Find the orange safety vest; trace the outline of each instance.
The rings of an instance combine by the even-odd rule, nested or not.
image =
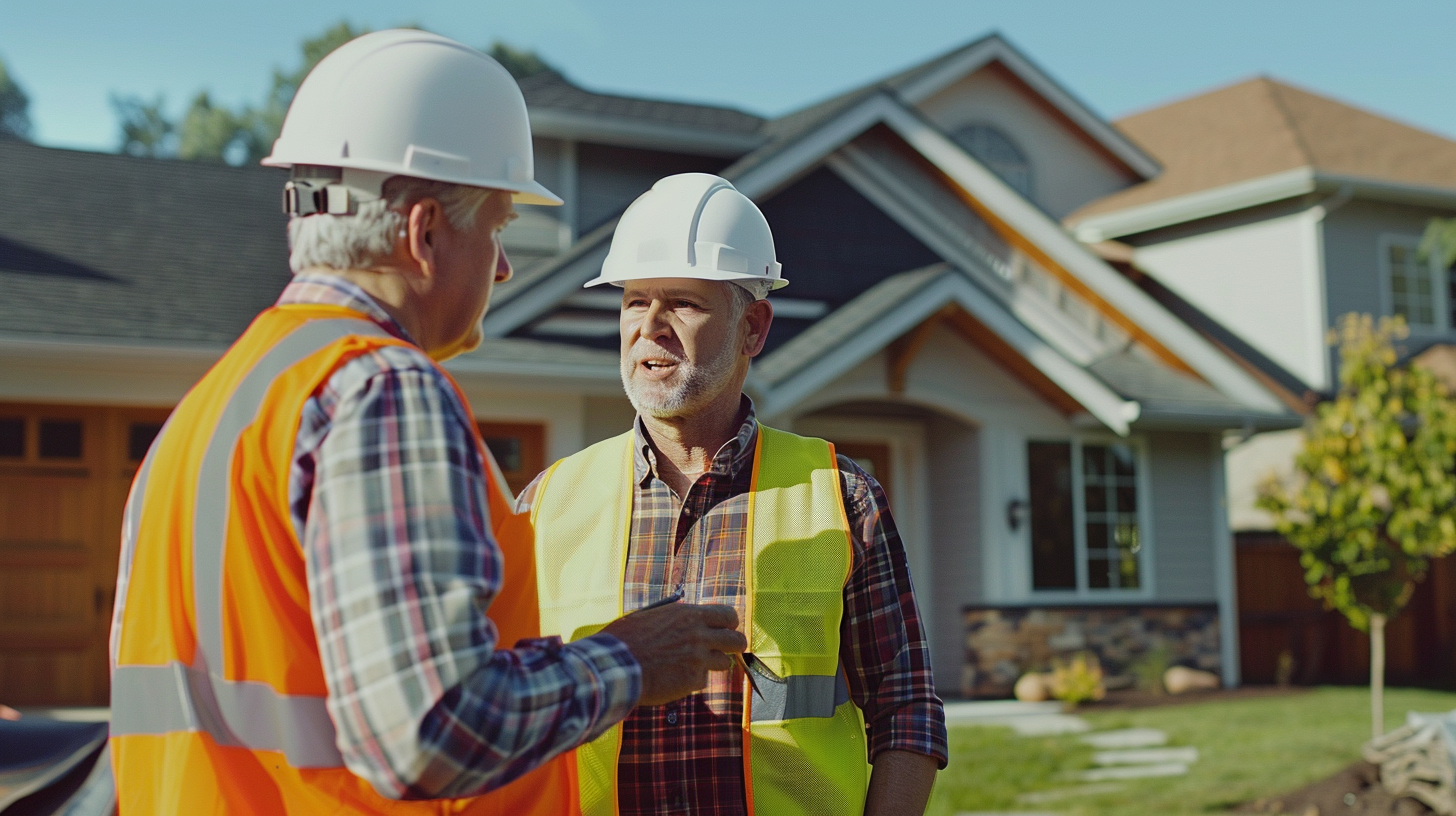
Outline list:
[[[347,360],[386,345],[406,345],[354,310],[324,305],[282,305],[266,310],[179,404],[137,473],[125,522],[131,547],[121,555],[113,643],[111,749],[120,813],[315,814],[578,814],[574,760],[568,751],[489,795],[455,800],[399,801],[386,798],[345,768],[325,704],[327,690],[311,618],[303,552],[289,515],[288,477],[302,410],[309,397]],[[502,588],[489,610],[504,646],[539,633],[533,544],[528,517],[514,515],[491,456],[476,433],[475,442],[487,469],[489,509],[505,564]]]

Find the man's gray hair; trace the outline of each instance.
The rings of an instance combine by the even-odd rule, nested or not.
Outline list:
[[[509,195],[509,192],[396,175],[383,183],[381,198],[359,204],[357,213],[352,215],[315,214],[291,219],[288,226],[290,250],[289,265],[295,274],[312,267],[322,267],[338,270],[372,268],[390,255],[396,241],[407,226],[407,211],[421,199],[434,198],[442,204],[447,218],[456,230],[470,230],[481,207],[495,195]]]
[[[768,283],[763,281],[753,281],[730,281],[728,287],[731,297],[731,309],[730,313],[735,324],[741,319],[749,304],[754,301],[764,299],[768,290]]]

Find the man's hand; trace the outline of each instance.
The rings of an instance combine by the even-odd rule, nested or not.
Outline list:
[[[625,643],[642,668],[642,691],[639,703],[643,705],[657,705],[673,701],[705,687],[708,671],[724,671],[734,665],[729,655],[746,651],[746,638],[737,631],[738,616],[731,606],[674,603],[665,606],[631,613],[609,624],[601,630],[616,637]]]

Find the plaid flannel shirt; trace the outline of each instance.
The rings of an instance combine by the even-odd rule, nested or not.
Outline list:
[[[385,347],[346,362],[306,404],[297,437],[289,484],[292,519],[304,548],[312,616],[328,689],[327,703],[347,766],[387,795],[405,798],[469,796],[498,787],[555,754],[596,736],[628,713],[640,695],[640,668],[623,643],[607,634],[563,645],[555,638],[520,641],[513,650],[496,649],[496,629],[484,613],[501,585],[501,554],[491,535],[483,465],[472,437],[473,421],[449,383],[418,348]],[[400,326],[358,286],[328,275],[304,275],[291,282],[277,302],[339,305],[362,312],[395,336],[411,340]]]
[[[839,474],[854,550],[854,564],[845,590],[840,655],[853,699],[865,715],[870,759],[884,750],[903,750],[931,756],[944,768],[947,753],[943,706],[933,690],[929,653],[915,603],[904,551],[881,486],[848,457],[838,457]],[[623,602],[625,610],[637,609],[680,589],[686,602],[726,604],[746,615],[743,571],[747,544],[747,502],[758,423],[746,397],[746,416],[736,436],[722,447],[682,500],[656,475],[656,456],[639,417],[636,423],[635,486]],[[624,721],[618,767],[619,803],[622,816],[641,814],[695,814],[699,816],[735,816],[746,813],[742,757],[742,672],[737,669],[711,674],[708,688],[671,704],[639,707]],[[540,479],[523,491],[517,509],[528,509]]]

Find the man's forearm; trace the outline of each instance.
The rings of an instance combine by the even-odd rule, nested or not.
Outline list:
[[[865,816],[898,816],[902,814],[924,814],[938,767],[937,760],[928,756],[904,750],[885,750],[876,756],[873,766],[866,801]]]

